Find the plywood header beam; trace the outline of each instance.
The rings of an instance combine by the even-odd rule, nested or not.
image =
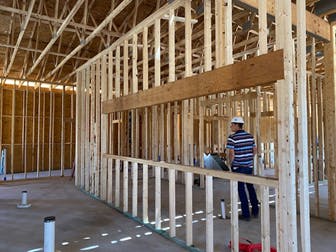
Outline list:
[[[194,76],[175,81],[175,82],[134,94],[122,97],[118,99],[107,101],[103,103],[103,113],[109,113],[150,106],[174,101],[187,99],[223,92],[267,84],[284,78],[284,70],[283,51],[279,50],[271,53],[253,58],[234,64],[226,66]]]

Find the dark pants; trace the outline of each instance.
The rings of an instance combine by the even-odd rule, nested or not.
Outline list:
[[[249,218],[250,216],[248,201],[245,188],[245,183],[247,188],[249,195],[250,202],[252,206],[252,215],[258,215],[259,211],[257,195],[256,194],[253,184],[241,182],[238,182],[238,191],[239,197],[241,202],[242,216]],[[244,167],[241,167],[234,170],[233,169],[234,172],[252,175],[252,173],[253,169]]]

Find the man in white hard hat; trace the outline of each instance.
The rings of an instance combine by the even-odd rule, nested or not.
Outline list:
[[[257,152],[255,141],[253,136],[249,133],[243,130],[244,121],[242,117],[232,117],[230,129],[234,132],[228,138],[226,147],[229,151],[229,161],[231,165],[231,170],[234,172],[252,175],[253,173],[254,156]],[[249,197],[252,207],[252,216],[257,218],[259,212],[258,201],[255,190],[253,184],[246,183],[242,182],[238,182],[238,192],[241,203],[242,213],[238,218],[242,220],[249,221],[251,215],[249,210],[249,206],[245,188],[245,183],[249,193]]]

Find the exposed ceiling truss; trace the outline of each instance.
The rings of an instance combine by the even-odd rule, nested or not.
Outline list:
[[[132,0],[25,0],[21,1],[15,0],[0,0],[0,77],[43,81],[69,83],[74,83],[74,70],[114,42],[134,27],[157,9],[164,5],[168,1]],[[256,53],[258,40],[258,18],[256,12],[235,5],[233,12],[234,43],[233,52],[236,60]],[[203,24],[203,0],[192,0],[193,14],[193,64],[201,64],[203,55],[203,36],[199,29]],[[336,5],[334,0],[306,0],[307,9],[326,19],[332,20],[333,15],[336,15]],[[184,37],[179,38],[179,34],[183,34],[183,25],[178,26],[178,22],[183,22],[183,12],[176,14],[177,18],[176,33],[177,40],[176,49],[179,54],[177,65],[183,64],[184,56],[184,48],[180,46]],[[168,40],[167,20],[162,20],[162,37],[161,46],[163,51],[167,48]],[[269,20],[269,45],[272,46],[274,34],[274,25],[273,20]],[[149,44],[153,43],[149,37]],[[148,70],[154,71],[153,67]],[[163,61],[163,70],[165,66]]]

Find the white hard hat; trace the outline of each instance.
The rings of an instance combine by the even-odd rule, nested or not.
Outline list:
[[[231,123],[236,123],[239,124],[237,123],[244,124],[244,121],[242,117],[233,117],[231,121]]]

